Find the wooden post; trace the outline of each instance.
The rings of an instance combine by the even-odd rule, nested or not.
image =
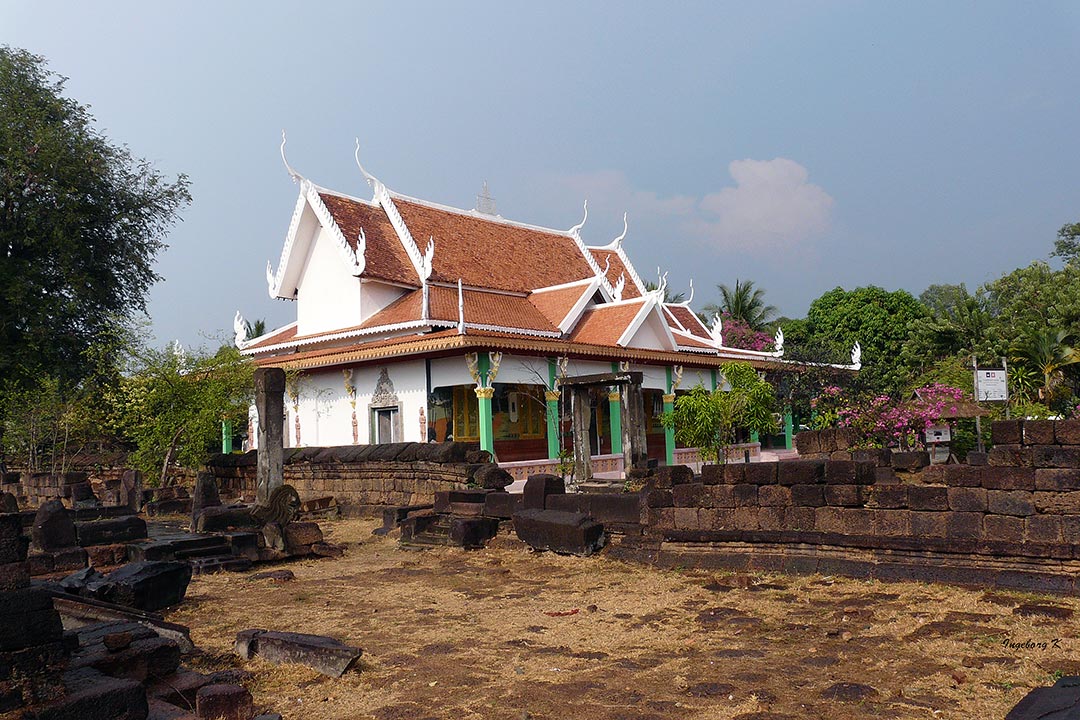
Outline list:
[[[589,387],[572,387],[571,399],[573,422],[573,443],[575,471],[573,485],[591,480],[591,455],[588,428],[590,417]]]

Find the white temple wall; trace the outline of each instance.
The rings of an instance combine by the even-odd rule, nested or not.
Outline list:
[[[389,305],[407,292],[404,288],[383,283],[367,281],[360,284],[360,315],[358,324],[363,322],[373,315]]]
[[[342,259],[336,239],[321,226],[315,234],[302,274],[298,282],[297,308],[298,334],[302,335],[332,331],[355,326],[361,324],[361,289],[359,279],[349,274]]]

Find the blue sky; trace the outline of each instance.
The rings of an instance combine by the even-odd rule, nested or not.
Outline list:
[[[359,135],[365,167],[397,192],[470,209],[484,180],[506,218],[559,228],[579,223],[583,199],[591,202],[585,242],[603,245],[621,231],[623,211],[630,213],[626,248],[646,279],[663,267],[675,292],[695,279],[695,307],[718,298],[714,285],[752,278],[785,315],[801,318],[812,300],[830,288],[872,284],[918,293],[931,283],[964,282],[973,287],[1048,254],[1061,224],[1080,221],[1080,79],[1080,3],[909,2],[491,3],[65,3],[0,1],[0,42],[42,54],[67,81],[69,96],[90,105],[101,130],[168,174],[188,173],[194,198],[158,264],[164,280],[152,290],[149,308],[157,338],[199,345],[228,332],[235,309],[274,326],[294,319],[292,304],[268,299],[264,274],[267,259],[276,265],[297,192],[278,156],[281,129],[287,129],[289,163],[318,184],[362,196],[371,194],[352,161],[354,138]]]

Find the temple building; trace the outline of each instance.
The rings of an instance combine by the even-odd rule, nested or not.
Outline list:
[[[478,209],[462,210],[395,193],[359,166],[371,194],[360,197],[321,187],[288,168],[300,192],[276,268],[267,264],[269,295],[296,303],[295,322],[248,340],[237,312],[237,345],[260,366],[281,366],[288,370],[286,437],[289,446],[321,446],[408,441],[477,441],[503,464],[554,460],[567,445],[568,409],[559,385],[562,378],[625,371],[641,372],[648,454],[666,463],[684,461],[695,451],[676,448],[673,433],[660,424],[676,393],[700,383],[711,389],[723,385],[718,366],[735,359],[765,370],[784,366],[781,334],[774,352],[757,352],[724,347],[721,326],[704,326],[687,302],[665,303],[665,278],[650,291],[624,249],[625,232],[604,245],[590,246],[581,238],[588,211],[580,223],[564,231],[502,219],[485,191],[478,199]],[[622,419],[617,388],[595,389],[589,411],[590,445],[601,469],[621,469]]]

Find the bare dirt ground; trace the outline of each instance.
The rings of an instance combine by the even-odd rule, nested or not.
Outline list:
[[[206,670],[240,667],[253,673],[249,683],[257,704],[281,712],[288,720],[333,718],[598,720],[874,718],[1001,718],[1033,687],[1050,684],[1060,674],[1080,674],[1080,621],[1076,599],[962,589],[928,584],[867,582],[819,576],[747,575],[682,570],[666,571],[598,557],[580,558],[534,553],[502,538],[487,550],[399,550],[395,538],[371,536],[375,522],[354,520],[322,523],[329,540],[349,546],[344,559],[290,562],[294,581],[253,580],[242,573],[195,577],[184,602],[169,618],[191,626],[192,638],[204,653],[188,664]],[[231,654],[236,632],[253,627],[330,635],[365,649],[360,667],[337,680],[299,666],[274,666],[260,660],[241,662]]]

